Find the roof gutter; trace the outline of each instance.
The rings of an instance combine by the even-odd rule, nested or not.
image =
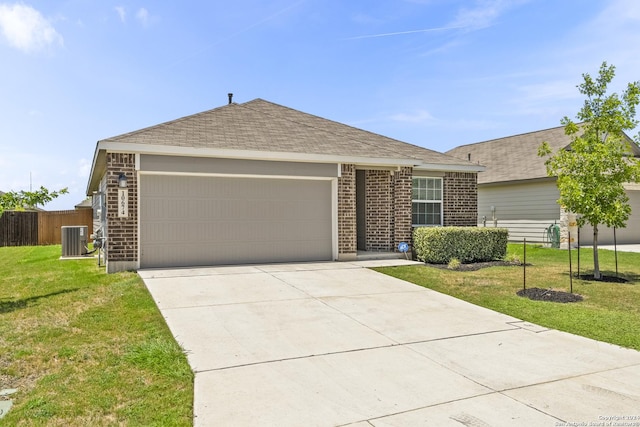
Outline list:
[[[444,164],[438,164],[422,163],[414,167],[415,170],[434,171],[457,172],[482,172],[486,170],[485,166],[474,164],[454,164],[450,165]]]

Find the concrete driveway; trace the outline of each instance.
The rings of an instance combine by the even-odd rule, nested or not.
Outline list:
[[[194,424],[198,426],[348,426],[355,427],[388,426],[511,426],[607,425],[610,421],[640,424],[640,352],[630,350],[530,324],[373,271],[362,267],[389,263],[385,261],[248,266],[139,271],[178,342],[184,347],[195,374]]]

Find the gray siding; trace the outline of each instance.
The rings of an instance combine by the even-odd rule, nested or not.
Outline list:
[[[545,228],[554,223],[560,223],[560,207],[558,203],[559,193],[554,181],[479,186],[478,197],[479,214],[478,225],[490,227],[494,226],[508,228],[510,233],[508,238],[512,241],[521,241],[525,238],[532,243],[547,243]],[[616,230],[616,239],[618,244],[640,244],[640,190],[628,190],[632,212],[626,228]],[[599,230],[599,245],[613,245],[613,230],[600,225]],[[587,225],[580,230],[580,245],[593,245],[593,228]],[[498,221],[494,222],[490,206],[495,206],[495,216]],[[483,222],[483,215],[487,217]],[[573,240],[578,237],[572,236]]]
[[[329,163],[309,163],[251,160],[191,157],[179,156],[140,155],[140,170],[147,172],[164,172],[206,174],[228,174],[251,175],[278,176],[323,177],[338,177],[338,165]]]
[[[106,237],[107,220],[106,222],[107,215],[106,208],[106,191],[107,185],[105,173],[100,180],[98,189],[92,196],[93,222],[93,229],[95,234],[99,229],[102,234],[102,237]]]
[[[501,185],[480,185],[478,191],[478,207],[479,223],[484,215],[489,222],[492,218],[491,206],[495,206],[495,216],[500,221],[523,220],[537,220],[544,221],[560,219],[560,208],[557,202],[559,193],[554,180],[545,182],[509,184]]]
[[[509,240],[522,242],[525,237],[529,243],[547,243],[546,229],[551,225],[560,221],[560,208],[556,201],[560,196],[554,181],[544,181],[542,182],[506,184],[502,185],[483,185],[478,187],[478,226],[509,228]],[[495,222],[491,207],[495,207]]]

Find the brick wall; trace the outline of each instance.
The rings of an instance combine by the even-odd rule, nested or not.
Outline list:
[[[341,167],[341,176],[338,180],[338,248],[339,258],[344,259],[357,254],[356,204],[356,169],[354,164],[343,164]]]
[[[412,240],[412,168],[408,167],[404,167],[394,173],[393,180],[393,200],[394,212],[392,224],[393,224],[393,249],[395,250],[400,242],[405,242],[410,243]]]
[[[138,212],[137,175],[135,169],[135,155],[123,153],[107,153],[107,186],[106,190],[107,234],[106,255],[107,262],[138,262],[138,241],[137,218]],[[127,178],[128,203],[128,217],[124,218],[118,217],[118,178],[120,173],[125,173]]]
[[[406,166],[398,171],[378,170],[365,170],[366,188],[366,251],[394,251],[400,242],[410,242],[412,233],[411,214],[412,205],[411,201],[412,189],[412,168]]]
[[[443,226],[476,226],[478,218],[477,205],[477,173],[453,172],[447,172],[443,180],[444,213]]]
[[[391,223],[393,218],[392,175],[390,171],[386,170],[366,170],[365,174],[366,184],[366,251],[388,251],[393,250],[393,228]]]

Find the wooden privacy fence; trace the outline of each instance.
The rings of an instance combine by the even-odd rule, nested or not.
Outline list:
[[[90,209],[78,209],[80,210],[57,211],[45,212],[47,211],[38,212],[38,245],[61,244],[61,226],[88,226],[88,234],[93,234],[93,211]]]
[[[0,215],[0,246],[30,246],[38,244],[38,212],[6,211]]]
[[[78,209],[80,210],[28,212],[24,211],[5,211],[0,217],[0,246],[20,246],[61,244],[61,226],[87,226],[89,234],[93,233],[93,211],[89,209]]]

